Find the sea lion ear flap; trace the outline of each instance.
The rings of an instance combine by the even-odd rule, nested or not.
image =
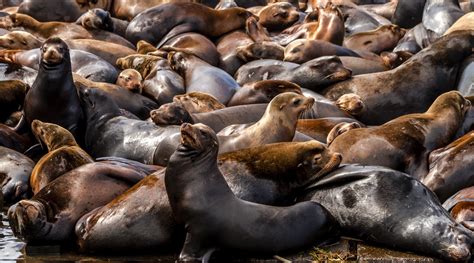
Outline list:
[[[284,103],[283,103],[280,105],[279,110],[281,110],[288,105],[287,104],[286,102]]]

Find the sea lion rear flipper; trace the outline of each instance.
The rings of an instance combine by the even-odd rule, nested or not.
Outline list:
[[[164,36],[156,47],[159,49],[162,46],[169,40],[174,37],[181,34],[193,31],[193,27],[191,24],[187,23],[185,24],[183,24],[175,26],[168,34]]]
[[[210,258],[212,254],[215,250],[214,248],[203,248],[205,247],[201,246],[207,242],[200,242],[203,240],[197,240],[189,233],[188,233],[181,252],[179,257],[179,261],[194,261],[209,262]]]

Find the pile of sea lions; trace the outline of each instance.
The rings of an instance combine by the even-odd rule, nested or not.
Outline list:
[[[474,242],[474,6],[473,1],[435,0],[313,0],[309,1],[225,0],[162,1],[158,0],[11,0],[3,1],[0,22],[0,198],[8,207],[8,218],[14,234],[29,245],[66,245],[84,253],[173,253],[181,250],[178,261],[226,260],[228,256],[262,257],[295,252],[338,241],[342,235],[387,247],[431,256],[448,261],[471,261]]]

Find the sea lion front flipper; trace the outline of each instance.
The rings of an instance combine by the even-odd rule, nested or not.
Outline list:
[[[179,262],[196,262],[200,261],[204,263],[208,263],[212,254],[215,250],[215,248],[208,248],[204,245],[208,242],[194,238],[190,235],[192,234],[188,233],[185,240],[182,250],[179,257]]]

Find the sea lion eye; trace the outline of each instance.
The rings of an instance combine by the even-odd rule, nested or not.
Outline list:
[[[301,99],[295,99],[293,103],[295,105],[299,105],[301,103]]]
[[[314,154],[313,160],[317,162],[318,161],[322,158],[322,155],[320,154],[316,154],[315,156]]]

